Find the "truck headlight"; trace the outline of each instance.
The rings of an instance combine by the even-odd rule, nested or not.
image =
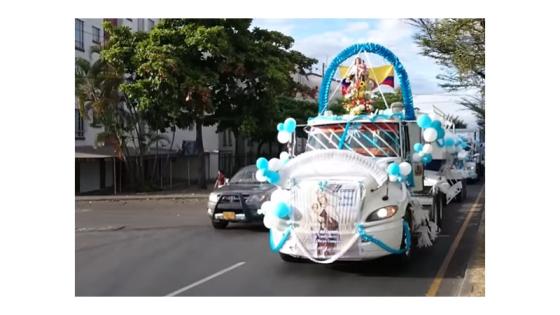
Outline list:
[[[247,204],[252,204],[257,205],[261,203],[265,200],[267,195],[265,194],[254,194],[250,196],[249,196],[246,201]]]
[[[398,206],[394,205],[395,206],[388,206],[378,209],[373,212],[366,218],[366,222],[376,221],[386,219],[391,217],[395,215],[396,214],[398,210]]]
[[[209,201],[214,203],[218,202],[218,199],[219,197],[217,193],[210,193],[209,196]]]

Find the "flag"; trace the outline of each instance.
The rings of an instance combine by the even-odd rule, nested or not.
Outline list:
[[[395,87],[394,82],[394,69],[392,65],[385,65],[378,67],[370,68],[368,72],[369,73],[369,77],[374,83],[374,88],[378,87],[377,86],[377,82],[380,82],[380,85],[385,85],[390,86],[393,88]],[[341,78],[346,77],[356,71],[347,66],[339,66],[339,74]]]
[[[392,65],[383,65],[385,66],[376,67],[369,70],[369,77],[374,83],[374,90],[377,86],[378,81],[380,85],[386,85],[390,86],[394,89],[394,70]]]

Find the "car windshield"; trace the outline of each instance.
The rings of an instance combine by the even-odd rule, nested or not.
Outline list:
[[[252,165],[243,168],[240,170],[231,178],[230,183],[241,184],[248,184],[259,183],[255,176],[257,170],[256,166]]]
[[[348,128],[342,148],[353,151],[360,154],[375,157],[393,157],[400,156],[400,140],[398,123],[390,122],[363,123],[353,122]],[[311,127],[308,133],[309,135],[306,147],[306,151],[326,149],[338,149],[340,141],[346,127],[346,123],[333,124]]]

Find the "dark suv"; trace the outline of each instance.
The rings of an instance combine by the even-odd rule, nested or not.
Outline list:
[[[268,183],[263,183],[258,181],[255,176],[257,169],[255,165],[251,165],[243,168],[236,173],[227,184],[210,193],[208,204],[208,214],[214,228],[223,229],[227,226],[229,222],[262,222],[264,216],[256,213],[260,208],[262,203],[270,199],[270,196],[276,187]]]

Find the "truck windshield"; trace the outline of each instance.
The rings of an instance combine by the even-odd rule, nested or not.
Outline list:
[[[351,122],[342,145],[342,149],[351,150],[360,154],[375,157],[393,157],[400,156],[400,139],[398,123],[388,122],[363,123],[357,122]],[[326,149],[338,149],[346,127],[346,123],[332,124],[311,127],[308,133],[308,140],[306,146],[306,151]]]

